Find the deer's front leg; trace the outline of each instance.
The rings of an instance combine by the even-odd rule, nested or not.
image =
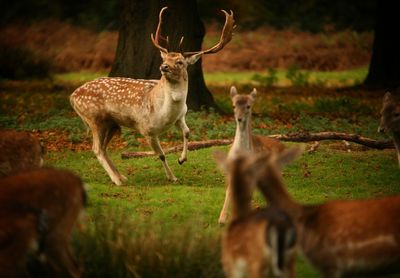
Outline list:
[[[183,117],[177,121],[176,124],[177,128],[179,128],[182,130],[183,138],[183,149],[180,157],[178,160],[179,164],[183,164],[187,159],[188,144],[188,140],[190,133],[190,131],[187,125],[186,126],[185,118]]]
[[[228,183],[226,190],[224,203],[222,208],[220,214],[218,221],[218,222],[220,225],[224,225],[226,222],[228,211],[230,205],[231,191],[230,183]]]
[[[158,154],[160,159],[162,162],[168,179],[172,181],[176,181],[178,180],[174,175],[171,170],[166,160],[164,151],[162,149],[159,140],[160,139],[156,136],[152,137],[148,137],[147,139],[152,148],[156,154]]]

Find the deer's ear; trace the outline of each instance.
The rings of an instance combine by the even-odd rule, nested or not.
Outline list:
[[[186,58],[187,63],[190,65],[194,64],[195,63],[200,59],[203,54],[204,53],[197,53],[199,54],[195,54],[190,56]]]
[[[257,91],[254,87],[252,91],[250,94],[251,98],[252,96],[253,101],[254,101],[257,95]]]
[[[276,161],[277,165],[282,168],[282,167],[287,165],[289,164],[302,154],[304,151],[304,146],[302,145],[294,147],[284,151],[278,155],[277,154]]]
[[[230,89],[230,97],[232,98],[238,94],[237,91],[236,87],[234,86],[233,85]]]
[[[387,103],[391,101],[392,99],[392,94],[389,92],[388,92],[384,95],[383,102],[386,103]]]
[[[227,154],[221,151],[214,151],[213,154],[215,160],[219,168],[224,174],[227,173],[228,169],[227,156]]]
[[[160,51],[161,57],[164,61],[165,60],[167,53],[166,53],[162,51]]]

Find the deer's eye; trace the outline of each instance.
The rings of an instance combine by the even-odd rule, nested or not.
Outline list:
[[[235,105],[233,105],[234,110],[235,109]]]
[[[399,112],[395,112],[394,115],[394,117],[400,117],[400,113]]]
[[[183,64],[183,62],[179,60],[176,62],[177,65],[182,66]]]
[[[247,105],[246,108],[249,109],[250,109],[250,105]]]

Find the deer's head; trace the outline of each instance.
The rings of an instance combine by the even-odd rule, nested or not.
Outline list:
[[[394,132],[400,132],[400,99],[396,96],[393,95],[389,92],[387,92],[384,97],[383,100],[383,104],[380,114],[381,112],[380,126],[379,124],[378,132],[385,132],[389,131]]]
[[[257,153],[249,152],[242,152],[233,158],[228,158],[227,154],[220,152],[214,152],[214,157],[221,171],[226,174],[229,180],[233,181],[240,179],[241,183],[246,185],[251,190],[257,187],[260,189],[264,196],[271,196],[270,192],[274,191],[277,183],[283,183],[281,171],[283,167],[289,164],[301,155],[304,150],[304,146],[296,146],[279,153],[265,151]],[[243,194],[243,192],[238,192],[239,194]]]
[[[169,81],[178,82],[182,79],[186,81],[187,79],[187,66],[196,63],[202,55],[216,53],[224,48],[224,47],[232,38],[234,26],[233,12],[229,13],[223,10],[222,11],[226,17],[225,23],[220,40],[216,45],[206,50],[202,50],[193,52],[169,52],[167,48],[160,45],[160,41],[162,40],[166,41],[168,46],[168,35],[165,40],[161,35],[160,29],[162,22],[162,16],[167,7],[161,9],[159,16],[159,21],[155,35],[151,34],[151,38],[153,43],[160,51],[163,62],[160,67],[161,74],[166,77]],[[181,50],[184,37],[181,37],[179,47]]]
[[[246,95],[242,95],[238,94],[237,90],[233,85],[230,90],[230,96],[231,98],[234,111],[235,120],[240,127],[245,127],[247,124],[251,116],[252,110],[252,109],[257,93],[256,89],[253,89],[253,90],[250,94]]]

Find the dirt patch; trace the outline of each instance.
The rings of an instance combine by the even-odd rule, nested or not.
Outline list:
[[[206,71],[263,70],[270,68],[286,68],[295,65],[303,69],[328,71],[350,69],[363,66],[369,63],[372,46],[373,36],[371,32],[359,33],[350,30],[337,32],[332,31],[315,34],[293,30],[279,30],[264,27],[255,31],[241,32],[237,31],[231,43],[217,55],[208,55],[204,57],[203,66]],[[48,57],[51,61],[57,72],[82,70],[109,71],[114,59],[118,36],[117,32],[103,32],[97,33],[93,31],[55,20],[48,20],[30,25],[14,25],[3,27],[0,31],[0,42],[17,47],[26,47]],[[207,26],[204,47],[212,46],[219,39],[220,29],[213,26]]]

